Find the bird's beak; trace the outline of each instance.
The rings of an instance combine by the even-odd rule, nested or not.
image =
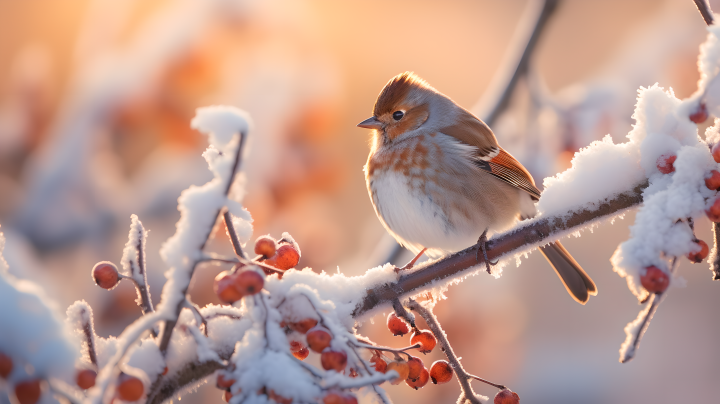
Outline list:
[[[367,119],[357,124],[357,127],[372,129],[382,129],[383,125],[382,123],[373,116],[373,117]]]

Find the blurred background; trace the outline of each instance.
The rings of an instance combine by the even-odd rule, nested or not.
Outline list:
[[[151,291],[157,304],[165,268],[157,249],[175,231],[176,201],[182,189],[211,179],[201,155],[207,140],[188,126],[196,107],[227,103],[249,111],[256,123],[250,158],[244,163],[249,185],[244,203],[255,219],[255,236],[291,232],[303,250],[300,266],[355,276],[380,263],[394,245],[377,220],[366,192],[362,167],[368,155],[369,133],[354,126],[369,115],[380,89],[393,76],[409,69],[481,117],[485,110],[481,98],[496,81],[530,1],[386,1],[340,2],[329,0],[63,0],[0,0],[0,229],[8,239],[4,254],[14,274],[40,283],[61,309],[82,298],[93,305],[99,335],[116,335],[140,314],[133,287],[127,282],[109,293],[95,286],[89,274],[95,261],[120,259],[133,212],[150,231],[147,254]],[[613,250],[629,236],[630,214],[563,242],[596,281],[600,292],[585,307],[574,303],[540,255],[533,252],[518,268],[509,264],[500,280],[481,274],[451,287],[435,309],[467,371],[517,390],[524,403],[638,403],[716,402],[720,396],[720,346],[716,340],[720,327],[715,309],[720,303],[720,283],[713,283],[706,265],[680,265],[687,287],[673,289],[656,316],[634,361],[618,364],[618,348],[625,337],[623,328],[641,308],[608,262]],[[574,152],[609,133],[619,143],[629,130],[637,88],[658,82],[683,99],[696,89],[698,46],[705,40],[705,25],[691,0],[562,0],[542,34],[527,74],[513,94],[510,106],[492,125],[502,145],[528,167],[538,181],[566,169]],[[429,385],[417,392],[406,386],[384,386],[396,403],[454,403],[460,391],[455,381],[441,386]],[[196,272],[191,290],[192,300],[201,305],[216,301],[211,281],[222,268],[208,265]],[[360,332],[378,343],[400,347],[409,341],[391,337],[379,315],[361,326]],[[221,402],[221,393],[210,385],[182,398],[191,402]],[[209,248],[230,253],[230,243],[219,234]],[[697,222],[698,236],[710,243],[712,239],[706,219]],[[495,389],[475,383],[476,391],[493,397]],[[427,366],[443,356],[439,350],[424,358]],[[408,252],[397,259],[399,263],[411,258]],[[720,11],[720,0],[710,3]]]

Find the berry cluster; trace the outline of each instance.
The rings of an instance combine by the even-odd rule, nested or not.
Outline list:
[[[661,269],[654,265],[646,267],[640,277],[641,285],[650,293],[661,293],[665,291],[669,285],[670,281],[669,275]],[[701,263],[709,254],[709,246],[705,241],[695,238],[694,242],[697,246],[691,251],[685,256],[693,263]],[[675,154],[663,154],[657,160],[656,165],[658,170],[664,174],[671,174],[675,172],[674,164],[677,158]],[[713,169],[705,175],[704,183],[707,188],[714,191],[720,190],[720,171]],[[717,198],[710,207],[705,212],[708,218],[713,222],[720,223],[720,198]],[[697,123],[703,123],[707,118],[707,111],[703,103],[697,112],[690,116],[690,120]],[[713,145],[711,151],[715,162],[720,163],[720,143]],[[692,230],[692,221],[688,219],[688,223]]]

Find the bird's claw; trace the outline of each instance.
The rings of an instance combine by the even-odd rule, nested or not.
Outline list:
[[[478,251],[476,254],[476,261],[480,262],[479,261],[479,257],[478,255],[481,250],[483,255],[483,256],[486,267],[486,271],[490,274],[492,274],[491,267],[497,264],[500,260],[495,260],[494,262],[489,260],[487,253],[487,244],[488,240],[487,237],[487,233],[488,229],[485,229],[481,236],[479,238],[477,243],[479,247]]]

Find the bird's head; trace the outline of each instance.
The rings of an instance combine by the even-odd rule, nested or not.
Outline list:
[[[377,135],[382,136],[391,141],[405,133],[416,129],[423,125],[429,118],[431,101],[438,93],[427,83],[412,72],[406,72],[392,78],[385,86],[378,97],[373,110],[373,116],[358,124],[358,127],[374,129]]]

